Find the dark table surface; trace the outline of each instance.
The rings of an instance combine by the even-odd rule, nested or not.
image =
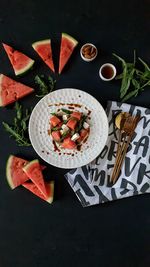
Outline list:
[[[9,138],[2,126],[1,122],[5,120],[11,122],[14,115],[13,107],[0,109],[0,267],[31,267],[87,266],[139,267],[150,267],[150,194],[125,199],[87,208],[82,207],[64,177],[66,170],[59,169],[49,165],[46,171],[46,176],[55,179],[55,200],[53,204],[49,205],[21,188],[11,191],[8,186],[5,176],[5,168],[7,159],[10,154],[20,155],[30,160],[39,157],[32,148],[22,148],[17,146],[14,140]],[[131,0],[122,1],[94,0],[71,1],[67,0],[62,1],[54,0],[33,1],[29,0],[24,1],[20,0],[12,1],[0,0],[0,40],[9,44],[23,51],[37,61],[34,70],[19,78],[15,77],[6,55],[0,44],[0,71],[30,86],[35,87],[34,78],[35,74],[50,74],[49,70],[42,62],[32,49],[31,45],[34,41],[51,37],[53,41],[53,47],[57,65],[60,36],[61,32],[67,32],[79,40],[79,45],[61,76],[53,75],[57,81],[57,88],[71,87],[80,89],[90,93],[100,101],[105,109],[107,100],[119,100],[119,86],[117,82],[106,83],[100,80],[98,71],[101,64],[108,61],[116,62],[112,56],[112,52],[116,52],[131,61],[133,56],[133,49],[150,64],[150,1],[146,0],[141,1]],[[79,55],[79,49],[84,42],[92,42],[96,44],[99,50],[99,54],[96,60],[90,64],[82,61]],[[148,88],[138,97],[131,99],[128,103],[149,107],[150,99],[150,89]],[[34,106],[38,100],[34,94],[20,101],[25,107]]]

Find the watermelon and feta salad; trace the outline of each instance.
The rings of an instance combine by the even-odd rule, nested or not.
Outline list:
[[[51,113],[50,124],[50,134],[57,147],[64,149],[76,149],[81,146],[81,144],[85,142],[87,139],[89,135],[90,131],[90,126],[88,122],[87,123],[88,116],[78,111],[71,111],[67,109],[62,108],[62,109],[54,113]]]

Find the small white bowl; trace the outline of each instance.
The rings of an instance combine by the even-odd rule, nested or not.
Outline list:
[[[86,43],[81,47],[80,52],[81,57],[84,61],[88,62],[92,61],[97,57],[98,51],[96,47],[96,46],[91,43]],[[82,50],[83,50],[85,46],[87,46],[88,45],[94,48],[95,48],[96,52],[94,57],[90,58],[85,58],[82,52]]]
[[[117,71],[116,72],[116,68],[113,64],[109,63],[107,63],[103,64],[100,68],[99,73],[100,78],[104,81],[110,81],[114,79],[116,75]],[[111,77],[109,78],[105,77],[103,73],[104,68],[106,68],[107,66],[110,70],[111,67],[112,72],[113,72]]]

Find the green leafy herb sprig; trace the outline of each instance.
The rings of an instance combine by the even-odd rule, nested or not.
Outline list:
[[[39,87],[39,95],[35,95],[40,98],[42,98],[43,97],[54,90],[55,88],[56,80],[55,80],[50,76],[47,77],[47,80],[44,75],[36,75],[35,78],[35,82]]]
[[[140,58],[138,58],[138,62],[142,64],[144,68],[145,69],[141,70],[136,67],[137,60],[136,59],[136,54],[134,50],[134,58],[133,63],[129,63],[124,60],[124,59],[113,53],[114,56],[120,61],[121,61],[123,70],[121,74],[117,76],[116,75],[116,79],[121,79],[120,97],[123,103],[124,102],[128,100],[128,99],[132,97],[136,97],[141,91],[143,91],[146,86],[150,85],[150,67]]]
[[[26,109],[24,112],[22,106],[18,102],[15,103],[15,109],[16,115],[14,118],[12,126],[5,122],[2,122],[3,125],[5,130],[10,134],[10,137],[13,137],[19,146],[30,146],[31,144],[29,140],[28,133],[28,123],[32,109]]]

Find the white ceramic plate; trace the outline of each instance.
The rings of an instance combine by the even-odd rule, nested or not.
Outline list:
[[[102,150],[106,142],[108,135],[108,122],[106,114],[103,108],[99,102],[93,97],[87,93],[78,89],[64,88],[65,89],[60,89],[50,93],[40,100],[35,107],[32,112],[29,123],[29,136],[33,147],[39,156],[48,163],[57,167],[64,168],[74,168],[79,167],[85,165],[89,163],[97,157]],[[90,130],[90,134],[86,142],[82,146],[80,151],[63,149],[61,152],[57,151],[54,151],[54,146],[51,138],[48,134],[49,125],[49,121],[51,116],[51,112],[55,112],[60,107],[67,108],[70,106],[67,104],[79,104],[82,106],[74,108],[86,114],[91,111],[89,118]]]

